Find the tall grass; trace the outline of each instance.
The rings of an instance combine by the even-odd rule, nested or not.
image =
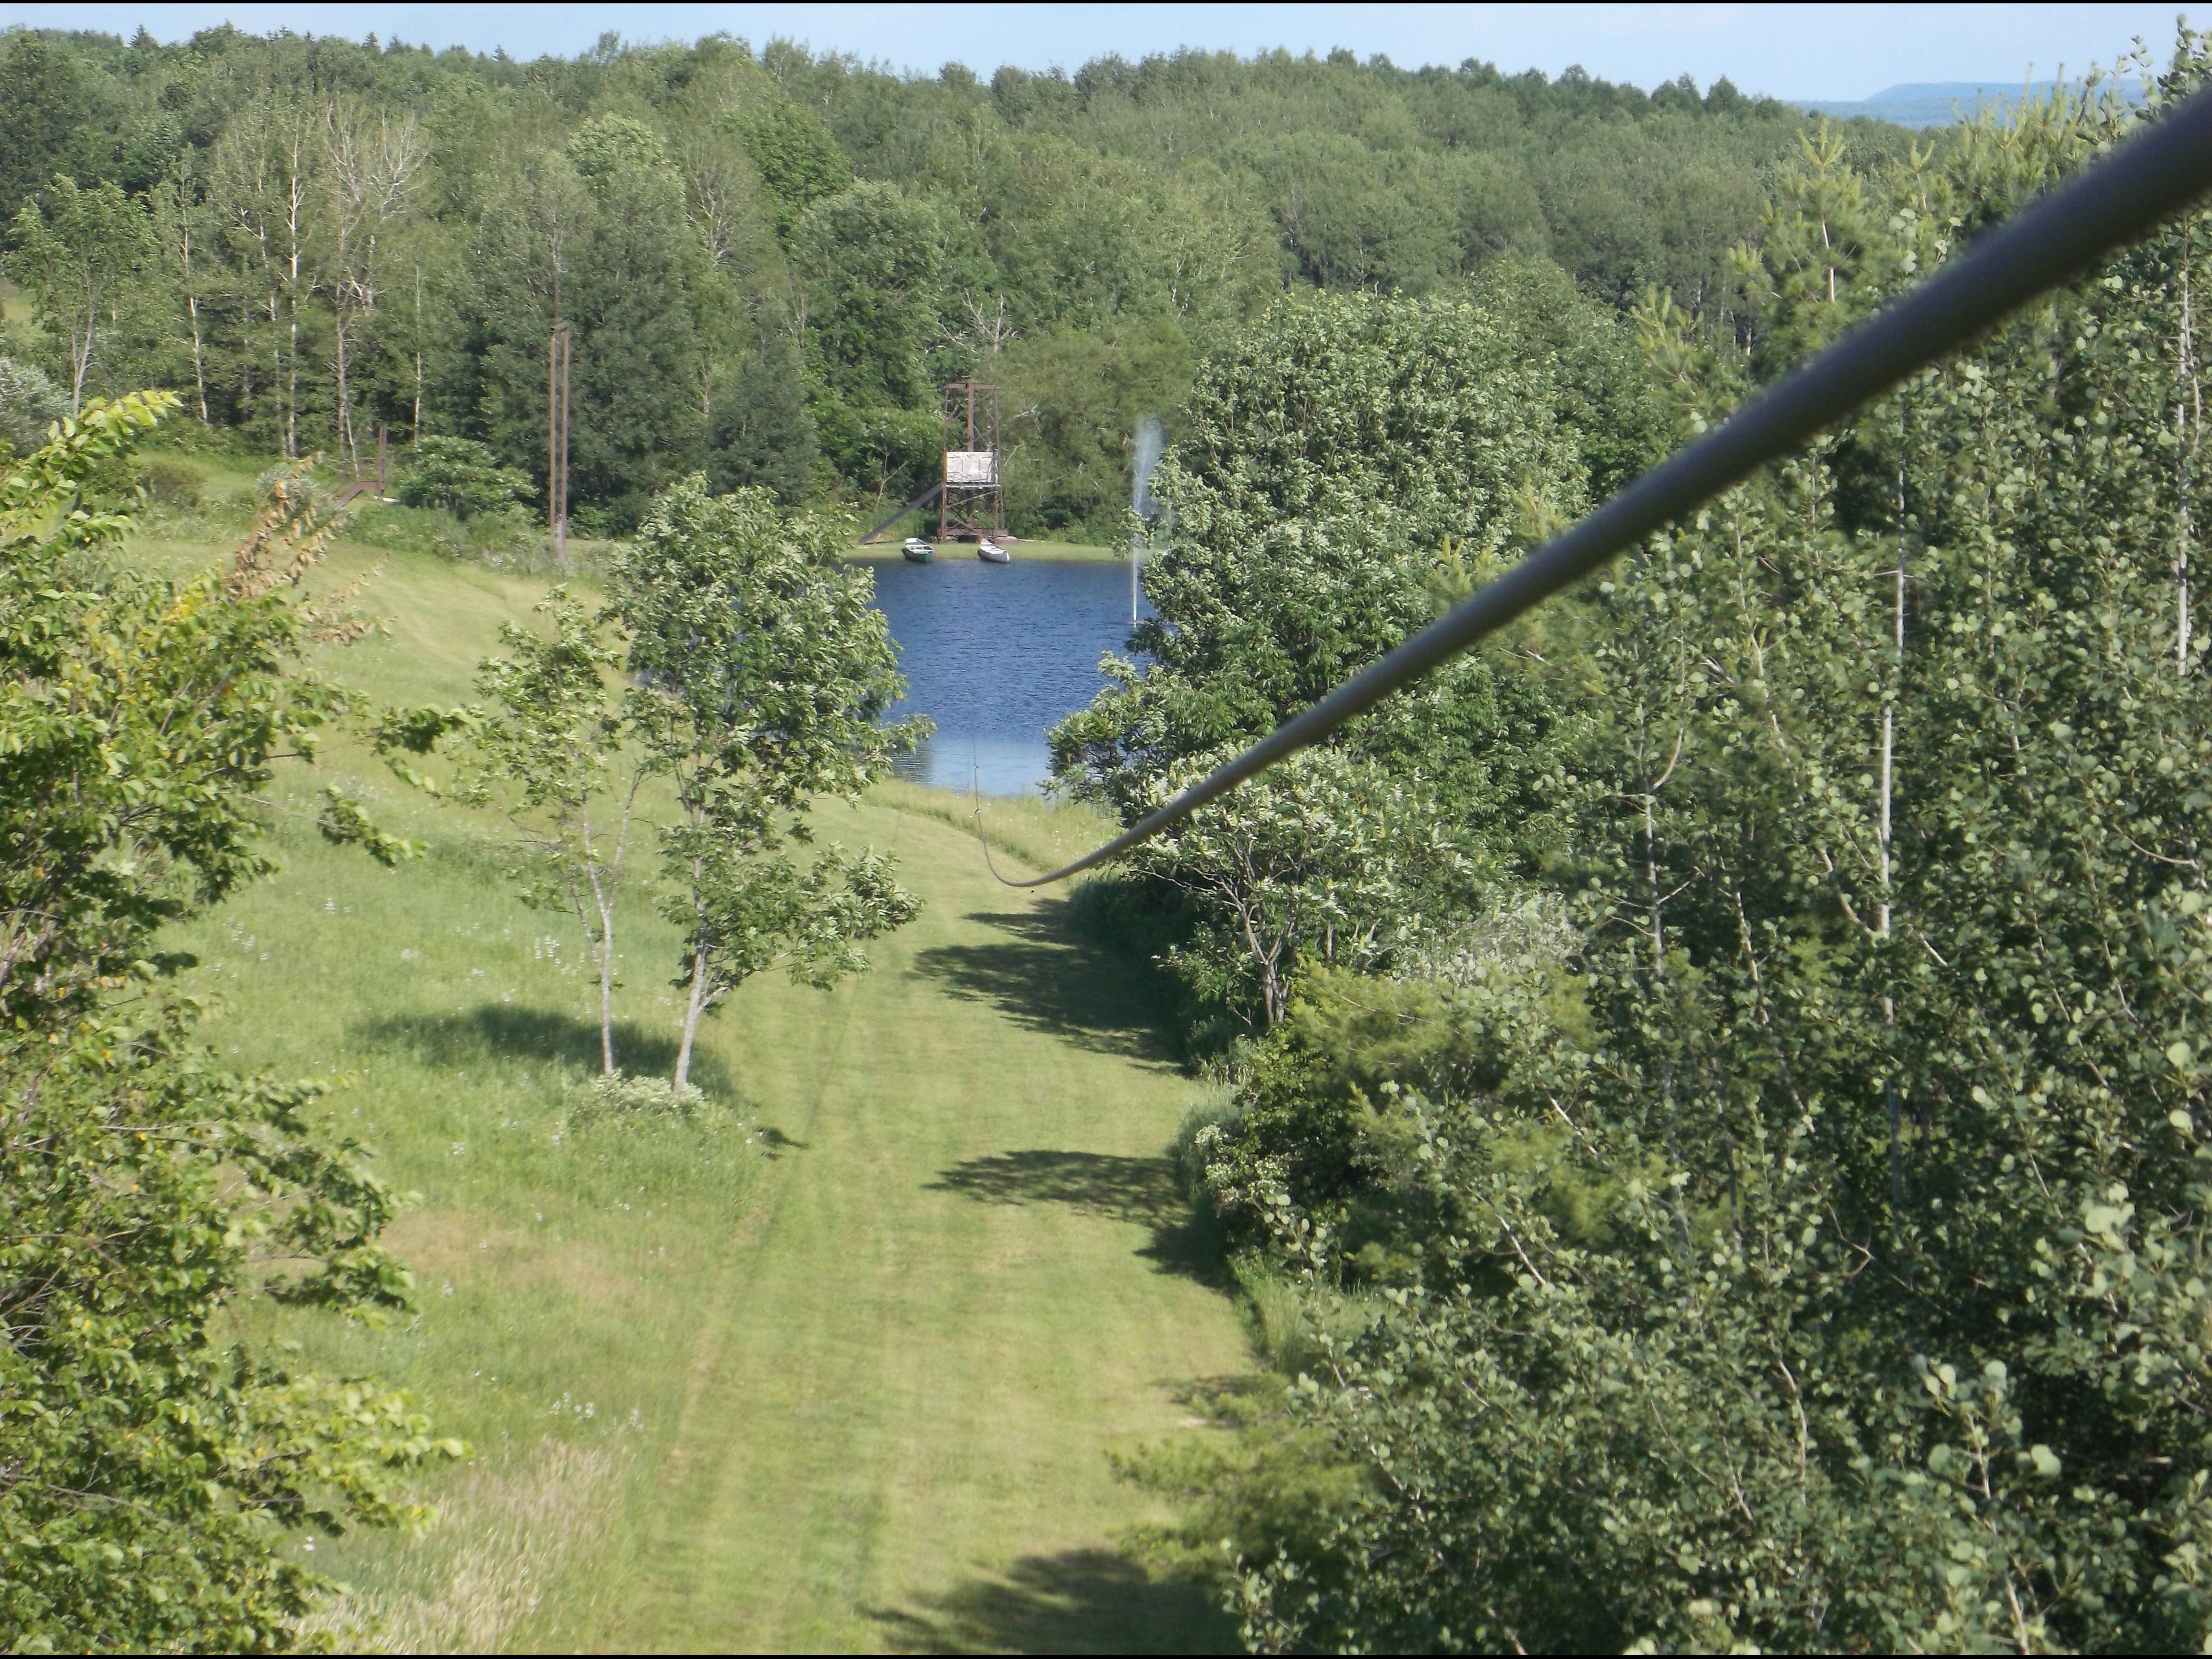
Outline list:
[[[1121,826],[1108,814],[1085,805],[1057,802],[1034,796],[971,798],[897,779],[886,779],[871,790],[871,798],[881,804],[939,820],[975,834],[1029,866],[1024,875],[1059,868],[1119,833]]]
[[[408,1539],[331,1607],[302,1624],[306,1634],[331,1636],[344,1644],[392,1654],[505,1653],[526,1644],[556,1648],[589,1630],[604,1588],[598,1571],[601,1550],[618,1522],[626,1455],[620,1446],[581,1447],[548,1436],[525,1455],[474,1465],[444,1492],[441,1525]]]

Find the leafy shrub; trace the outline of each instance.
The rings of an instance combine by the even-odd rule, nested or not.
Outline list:
[[[187,509],[200,506],[204,483],[204,474],[186,463],[166,457],[157,457],[146,461],[140,471],[148,497],[164,507]]]
[[[493,452],[479,442],[456,437],[424,437],[418,445],[413,460],[398,483],[398,499],[410,506],[441,508],[464,519],[520,507],[533,498],[535,491],[527,477],[519,470],[501,465]]]
[[[652,503],[649,497],[639,492],[626,492],[601,503],[575,504],[570,513],[570,525],[573,534],[590,539],[606,540],[624,538],[635,534]]]
[[[717,1113],[708,1095],[696,1086],[676,1087],[668,1077],[620,1075],[595,1077],[577,1093],[570,1119],[580,1127],[596,1123],[637,1119],[662,1119],[698,1120]]]
[[[556,556],[543,528],[514,508],[462,519],[445,508],[386,503],[355,515],[349,526],[349,539],[368,546],[421,553],[521,574],[567,574],[586,560],[585,553],[572,542],[566,559]]]
[[[297,1529],[420,1522],[399,1486],[427,1462],[465,1449],[434,1439],[407,1395],[365,1381],[328,1381],[239,1339],[241,1311],[262,1297],[375,1320],[411,1304],[411,1277],[375,1242],[398,1202],[343,1144],[322,1143],[307,1118],[316,1088],[230,1075],[186,1040],[195,1010],[161,983],[190,959],[157,949],[156,934],[271,868],[258,844],[276,758],[307,748],[339,700],[295,669],[316,614],[287,601],[283,573],[312,564],[328,525],[282,494],[229,569],[181,584],[111,570],[96,554],[130,527],[92,493],[97,473],[130,467],[132,442],[177,405],[158,392],[88,405],[72,429],[0,475],[0,1642],[22,1650],[282,1651],[329,1585],[283,1546]],[[324,833],[397,854],[343,797],[333,794]]]
[[[48,426],[68,413],[69,398],[41,369],[25,361],[0,355],[0,442],[8,442],[17,454],[26,453],[43,444]]]
[[[1223,1099],[1193,1103],[1187,1110],[1169,1147],[1169,1156],[1179,1186],[1187,1199],[1198,1205],[1206,1204],[1210,1150],[1225,1126],[1234,1125],[1238,1113],[1234,1101]]]
[[[1201,923],[1166,959],[1170,970],[1225,987],[1268,1028],[1281,1020],[1299,965],[1310,960],[1372,970],[1418,945],[1434,899],[1465,887],[1470,875],[1433,803],[1376,765],[1341,749],[1318,747],[1294,754],[1207,812],[1164,831],[1133,855],[1134,869],[1194,900]],[[1177,764],[1153,788],[1149,800],[1158,806],[1230,757],[1226,747]]]

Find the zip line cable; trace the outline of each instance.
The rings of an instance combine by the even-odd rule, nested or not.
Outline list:
[[[1822,354],[1747,403],[1723,424],[1626,487],[1611,500],[1426,628],[1125,832],[1061,869],[1024,881],[992,875],[1011,887],[1040,887],[1089,869],[1134,848],[1296,751],[1307,747],[1543,601],[1595,572],[1627,549],[1949,352],[2017,308],[2145,234],[2212,187],[2212,88],[2207,88],[1991,233],[1920,288],[1851,331]]]

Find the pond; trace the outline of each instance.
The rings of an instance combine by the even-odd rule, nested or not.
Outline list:
[[[972,778],[983,795],[1013,796],[1036,792],[1050,772],[1045,732],[1092,698],[1106,683],[1097,667],[1102,654],[1125,652],[1129,631],[1129,571],[1127,564],[1024,558],[1018,544],[1011,565],[985,565],[969,547],[951,543],[927,566],[889,559],[874,564],[877,600],[899,645],[908,692],[893,714],[926,713],[937,723],[936,737],[896,765],[898,775],[933,786],[968,791]]]

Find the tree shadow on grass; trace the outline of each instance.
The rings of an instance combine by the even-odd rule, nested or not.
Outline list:
[[[1106,1550],[1080,1550],[1023,1558],[1002,1573],[977,1576],[914,1609],[878,1609],[872,1613],[890,1650],[902,1653],[1189,1654],[1240,1652],[1235,1625],[1202,1587],[1178,1578],[1155,1577],[1137,1562]]]
[[[942,982],[954,996],[991,1003],[1027,1028],[1100,1052],[1156,1064],[1170,1063],[1156,995],[1130,965],[1076,932],[1070,924],[1067,903],[1061,900],[1025,912],[969,913],[963,919],[988,925],[1002,936],[988,943],[938,946],[918,953],[914,970]]]
[[[588,1075],[597,1075],[601,1063],[600,1033],[597,1022],[542,1007],[501,1003],[484,1003],[450,1016],[420,1015],[390,1017],[364,1026],[359,1034],[382,1047],[406,1052],[425,1066],[459,1068],[516,1060],[553,1064]],[[627,1076],[672,1075],[678,1044],[672,1035],[618,1021],[614,1032],[617,1057]],[[694,1071],[720,1073],[710,1055],[695,1053]],[[710,1089],[727,1082],[726,1077],[716,1075]]]
[[[924,1190],[957,1192],[979,1202],[998,1205],[1058,1204],[1081,1212],[1140,1225],[1150,1230],[1151,1241],[1137,1253],[1161,1270],[1220,1289],[1231,1283],[1223,1241],[1210,1218],[1194,1210],[1178,1186],[1171,1163],[1164,1157],[1133,1157],[1078,1151],[1034,1150],[1007,1152],[965,1161],[945,1170]]]
[[[601,1064],[600,1032],[597,1022],[541,1007],[487,1002],[457,1015],[396,1016],[366,1023],[355,1029],[356,1038],[389,1052],[404,1052],[425,1067],[463,1070],[519,1061],[556,1065],[583,1080],[599,1074]],[[614,1028],[617,1058],[629,1077],[672,1076],[678,1045],[673,1036],[619,1021]],[[715,1101],[741,1107],[744,1097],[719,1058],[705,1050],[694,1050],[691,1080]],[[775,1149],[804,1150],[805,1144],[768,1127],[760,1131],[763,1141]]]

